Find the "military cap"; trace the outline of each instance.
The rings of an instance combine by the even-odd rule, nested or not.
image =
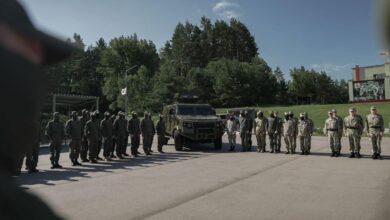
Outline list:
[[[132,114],[133,115],[137,115],[137,112],[136,111],[132,111],[131,115]]]
[[[356,108],[352,107],[350,109],[349,107],[349,112],[356,112]]]
[[[103,114],[106,116],[110,116],[111,115],[110,112],[107,111]]]
[[[37,29],[32,23],[26,12],[23,8],[18,1],[12,0],[0,0],[0,7],[1,10],[0,15],[0,22],[8,27],[12,30],[17,32],[27,37],[39,42],[43,46],[44,54],[43,63],[48,64],[55,63],[66,58],[70,56],[72,52],[76,50],[76,48],[70,44],[62,40],[58,39],[43,32]]]
[[[376,110],[378,109],[374,106],[373,105],[370,109],[371,111]]]
[[[261,110],[257,112],[257,115],[261,115],[263,112]]]
[[[334,112],[332,111],[328,111],[328,114],[332,114]]]
[[[305,115],[305,113],[300,113],[300,117],[304,117]]]
[[[58,112],[54,112],[53,115],[54,117],[59,116],[60,113]]]
[[[289,112],[285,112],[284,115],[287,116],[291,114]]]
[[[336,113],[337,111],[334,109],[331,110],[332,113]]]
[[[76,111],[72,111],[71,114],[73,116],[77,116],[77,112]]]

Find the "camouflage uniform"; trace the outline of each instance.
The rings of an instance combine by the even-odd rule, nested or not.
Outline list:
[[[304,114],[301,114],[300,120],[298,122],[298,135],[300,142],[301,154],[305,154],[305,155],[309,154],[310,137],[312,133],[313,127],[312,129],[312,124],[306,119],[305,118]]]
[[[250,129],[251,128],[250,121],[247,115],[242,116],[242,114],[239,119],[239,129],[241,140],[242,148],[242,152],[246,152],[247,151],[249,147],[249,143]]]
[[[152,148],[152,144],[154,139],[154,135],[156,134],[155,125],[152,119],[152,116],[149,112],[149,116],[148,116],[150,121],[151,121],[153,129],[152,135],[150,137],[149,144],[150,142],[149,148],[149,152],[153,152]]]
[[[74,165],[78,165],[77,161],[79,157],[81,145],[82,145],[81,141],[83,132],[81,123],[78,119],[75,111],[72,114],[73,118],[67,121],[66,126],[66,133],[71,139],[71,141],[69,145],[70,149],[70,153],[69,156],[73,164]]]
[[[90,120],[90,115],[88,111],[84,109],[83,111],[82,109],[82,117],[80,117],[81,128],[83,132],[82,141],[82,143],[80,153],[80,157],[84,163],[85,162],[89,160],[87,158],[88,152],[88,140],[84,133],[86,123]]]
[[[226,122],[226,127],[228,138],[230,149],[230,151],[234,151],[236,144],[236,133],[238,130],[238,123],[236,119],[232,116],[233,117]]]
[[[104,147],[103,151],[103,155],[106,160],[110,160],[110,158],[113,146],[113,124],[110,118],[109,112],[105,114],[106,117],[101,121],[100,126],[101,133],[103,145]]]
[[[370,137],[372,145],[372,149],[374,158],[372,159],[376,159],[377,155],[380,156],[381,152],[381,143],[382,135],[384,131],[384,121],[382,115],[378,114],[368,114],[366,118],[366,130]]]
[[[339,143],[338,144],[341,152],[342,147],[341,142],[341,140],[343,136],[343,128],[344,124],[343,119],[339,116],[336,115],[337,113],[338,112],[334,109],[333,108],[331,112],[335,115],[334,116],[337,120],[338,122],[338,141]]]
[[[113,132],[112,141],[113,139],[112,143],[112,147],[111,149],[110,156],[111,158],[115,158],[114,152],[115,152],[117,144],[117,140]],[[115,118],[116,120],[116,115],[112,115],[110,118],[111,123],[114,124]]]
[[[38,163],[39,154],[40,142],[40,133],[41,125],[39,121],[36,121],[36,126],[34,130],[34,140],[29,150],[26,155],[26,159],[25,164],[26,162],[26,168],[27,168],[29,173],[35,172],[39,172],[38,171],[36,168]]]
[[[156,131],[158,138],[158,142],[157,147],[159,152],[163,152],[162,149],[163,146],[165,142],[165,135],[166,131],[165,122],[161,115],[160,118],[157,122],[156,125]]]
[[[131,139],[131,153],[133,156],[137,156],[140,143],[140,133],[141,135],[140,126],[140,120],[135,116],[137,115],[133,113],[133,118],[128,121],[128,131],[130,135]]]
[[[123,113],[121,112],[120,111],[119,116],[114,122],[114,134],[116,138],[117,142],[117,146],[116,153],[119,158],[123,158],[124,153],[125,154],[127,146],[125,142],[126,142],[126,137],[128,133],[127,130],[127,123]]]
[[[265,152],[266,150],[266,135],[268,126],[268,122],[267,118],[263,117],[259,117],[255,119],[255,121],[254,132],[257,140],[258,148],[258,152]]]
[[[46,134],[49,138],[50,142],[50,149],[51,155],[50,159],[53,166],[51,167],[54,168],[59,167],[59,164],[58,164],[60,156],[62,144],[62,142],[64,138],[65,133],[64,132],[64,124],[61,122],[59,120],[59,113],[54,113],[54,118],[58,117],[58,118],[53,120],[49,122],[48,123],[46,127]]]
[[[363,122],[359,116],[358,115],[352,116],[351,115],[344,118],[344,127],[345,133],[349,140],[350,147],[351,157],[355,157],[355,155],[360,156],[360,151],[361,147],[360,143],[363,127]]]
[[[154,124],[152,120],[146,115],[145,116],[141,121],[140,124],[140,129],[142,134],[143,140],[143,149],[146,155],[150,155],[150,151],[152,143],[151,141],[153,136],[155,132]]]
[[[284,119],[283,128],[283,135],[286,146],[287,153],[295,153],[294,137],[295,131],[296,133],[295,129],[296,127],[294,121],[293,121],[290,119]]]
[[[276,111],[275,116],[276,117],[278,124],[277,122],[277,126],[276,131],[277,129],[275,140],[276,138],[276,151],[279,152],[281,151],[281,143],[283,127],[283,122],[282,118],[278,117],[277,114],[278,114]]]
[[[276,136],[278,124],[278,119],[273,116],[268,118],[268,132],[270,143],[270,152],[273,153],[275,152],[276,153],[277,144],[276,140],[277,136]]]
[[[332,156],[335,156],[340,154],[339,136],[339,132],[340,128],[339,125],[339,121],[337,118],[333,117],[329,117],[325,122],[324,128],[323,130],[324,134],[328,136],[329,143],[332,154]]]
[[[97,154],[98,152],[98,148],[100,136],[100,129],[99,120],[98,120],[96,115],[93,115],[91,120],[89,120],[86,124],[85,128],[84,133],[88,140],[88,142],[89,160],[94,163],[98,162],[96,160],[98,156]]]

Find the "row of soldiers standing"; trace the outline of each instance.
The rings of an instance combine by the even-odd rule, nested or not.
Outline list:
[[[125,157],[130,155],[126,153],[129,135],[131,142],[131,155],[138,158],[141,153],[138,151],[141,136],[142,136],[143,148],[145,155],[151,155],[153,139],[156,133],[158,137],[158,152],[164,153],[162,149],[165,141],[165,124],[162,114],[155,125],[151,118],[151,114],[146,111],[142,120],[139,119],[136,112],[132,112],[132,119],[126,120],[124,112],[119,112],[117,116],[105,111],[103,120],[100,120],[99,113],[95,112],[90,113],[84,109],[80,118],[75,110],[71,114],[71,119],[67,121],[65,125],[60,121],[60,114],[57,112],[53,114],[53,120],[49,121],[46,127],[46,134],[50,141],[50,146],[52,169],[58,168],[62,168],[59,162],[63,140],[70,139],[69,147],[70,151],[69,156],[73,166],[77,166],[82,164],[77,160],[80,158],[82,162],[87,162],[96,163],[100,160],[110,161],[114,158],[124,159]],[[35,166],[31,167],[27,166],[29,173],[33,172],[37,172],[36,167],[38,158],[36,158]],[[103,158],[99,157],[103,146]]]
[[[284,120],[278,116],[278,112],[271,112],[267,119],[262,111],[257,112],[257,116],[253,121],[250,117],[247,111],[241,111],[238,120],[231,114],[226,126],[230,147],[230,151],[234,151],[236,143],[236,132],[239,131],[242,145],[242,152],[251,151],[252,146],[251,142],[252,130],[256,137],[257,141],[257,151],[262,153],[267,152],[266,147],[266,137],[268,133],[270,144],[270,153],[281,153],[281,142],[283,136],[286,146],[286,154],[296,154],[297,139],[299,138],[300,142],[301,154],[306,155],[310,154],[311,144],[311,137],[314,131],[314,122],[309,118],[307,113],[301,113],[299,119],[295,118],[293,112],[286,112]]]
[[[376,106],[370,107],[370,114],[366,116],[365,124],[363,119],[357,112],[356,108],[349,108],[349,115],[343,119],[337,115],[336,110],[332,110],[328,112],[328,118],[325,122],[323,133],[329,137],[329,142],[332,153],[331,155],[332,157],[340,155],[341,147],[341,139],[344,134],[348,139],[350,147],[350,158],[360,158],[361,156],[360,152],[361,148],[361,144],[360,144],[362,136],[365,130],[370,138],[372,146],[372,159],[382,159],[381,154],[381,140],[383,136],[384,130],[384,120],[382,115],[378,114]]]

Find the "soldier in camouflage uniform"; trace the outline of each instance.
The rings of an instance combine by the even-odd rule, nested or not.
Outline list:
[[[360,152],[361,147],[360,142],[362,131],[364,127],[363,122],[360,117],[356,114],[356,109],[354,108],[350,108],[349,110],[349,114],[344,120],[344,131],[347,138],[348,136],[350,146],[350,150],[351,154],[348,158],[355,158],[355,157],[359,158],[361,157]]]
[[[106,161],[111,161],[111,154],[113,146],[113,123],[110,116],[111,116],[109,112],[105,112],[104,117],[100,124],[100,129],[102,138],[103,146],[103,157],[104,157]]]
[[[27,169],[29,174],[38,172],[40,171],[36,169],[38,162],[39,155],[40,141],[40,135],[41,125],[39,120],[36,120],[34,132],[34,139],[30,149],[28,151],[26,155],[26,162],[25,160],[26,165],[26,169]]]
[[[82,162],[89,162],[88,158],[87,160],[88,152],[88,141],[87,137],[86,137],[84,132],[86,123],[90,120],[90,113],[85,109],[83,109],[82,112],[82,117],[78,120],[80,120],[82,132],[83,132],[81,149],[80,153],[80,157]]]
[[[301,113],[300,116],[298,123],[298,136],[300,141],[301,155],[307,155],[309,154],[310,138],[312,134],[313,129],[313,125],[312,124],[307,117],[307,113]]]
[[[119,113],[118,111],[118,116],[116,120],[114,122],[114,135],[117,141],[117,145],[116,154],[119,159],[124,159],[124,157],[123,157],[127,147],[125,141],[126,143],[126,137],[128,133],[127,130],[127,124],[124,113],[120,111]]]
[[[140,133],[141,135],[140,126],[140,121],[138,117],[136,112],[132,112],[132,117],[128,122],[128,131],[130,135],[131,141],[131,153],[134,157],[138,157],[140,153],[139,154],[138,150],[140,143]]]
[[[290,118],[294,125],[294,143],[292,147],[293,154],[294,153],[296,152],[297,141],[298,129],[297,125],[298,127],[298,119],[294,117],[294,113],[290,111],[289,114]]]
[[[344,124],[343,119],[339,116],[337,115],[337,111],[334,109],[332,109],[333,117],[337,119],[338,123],[338,141],[339,143],[338,144],[340,149],[340,153],[342,148],[341,141],[341,140],[343,136],[343,130]]]
[[[61,151],[62,143],[63,140],[65,135],[64,130],[64,125],[60,120],[60,116],[58,112],[53,113],[53,120],[49,122],[48,123],[46,127],[46,134],[49,138],[50,142],[50,148],[51,156],[50,158],[52,165],[51,169],[60,168],[63,166],[59,165],[59,160]]]
[[[257,143],[258,147],[257,152],[266,152],[266,136],[268,125],[268,121],[266,117],[265,119],[263,112],[261,111],[260,110],[257,114],[257,119],[256,117],[254,127],[254,131],[257,141]]]
[[[92,113],[91,118],[86,124],[84,131],[84,133],[88,140],[89,161],[92,163],[97,163],[97,159],[98,147],[100,135],[100,127],[98,117],[98,116],[96,112]]]
[[[271,111],[270,116],[268,119],[268,125],[267,129],[270,143],[270,153],[277,153],[276,148],[277,148],[277,144],[276,140],[277,136],[276,136],[278,124],[278,121],[274,114],[274,112],[272,112]]]
[[[250,129],[251,127],[249,117],[246,111],[240,111],[239,125],[239,129],[241,140],[242,148],[241,152],[245,152],[247,151],[249,147],[249,143]]]
[[[295,127],[296,127],[293,120],[291,119],[290,114],[286,112],[285,115],[285,117],[283,125],[283,132],[282,132],[286,146],[286,154],[295,154],[294,137],[295,131]]]
[[[165,138],[166,129],[165,124],[164,117],[161,113],[159,116],[159,119],[156,124],[156,131],[158,138],[158,145],[157,143],[158,152],[163,153],[165,153],[162,149],[166,139]]]
[[[113,132],[112,141],[113,139],[112,144],[112,146],[110,154],[110,158],[116,158],[116,156],[114,154],[115,151],[117,146],[117,140]],[[114,113],[110,118],[111,123],[114,124],[115,118],[116,120],[116,116]]]
[[[155,132],[154,124],[150,118],[149,120],[149,113],[147,112],[144,113],[144,118],[141,120],[140,125],[140,129],[142,134],[143,140],[143,149],[145,154],[147,155],[151,155],[150,151],[152,143],[152,141],[151,143],[152,137]]]
[[[315,129],[313,120],[308,117],[308,113],[306,112],[304,112],[305,121],[306,119],[311,129],[311,132],[309,137],[308,138],[308,149],[307,153],[310,154],[311,148],[311,144],[312,136],[314,132],[314,128]]]
[[[235,118],[233,114],[232,113],[229,117],[229,119],[226,123],[226,130],[228,138],[230,148],[229,151],[233,151],[235,150],[236,142],[236,133],[238,130],[239,125],[237,120]]]
[[[71,160],[73,166],[77,166],[82,164],[78,162],[78,160],[82,143],[82,140],[83,132],[81,123],[78,118],[77,112],[73,111],[71,114],[71,119],[67,121],[66,125],[66,129],[65,129],[67,136],[71,138],[71,141],[69,145],[70,148],[70,152],[69,156]]]
[[[283,126],[283,122],[282,118],[278,117],[278,112],[276,112],[278,111],[274,112],[275,118],[276,118],[278,123],[277,122],[276,134],[276,138],[275,136],[276,142],[276,152],[280,153],[281,151],[281,142]]]
[[[372,159],[382,159],[381,154],[381,140],[383,136],[384,130],[384,121],[382,115],[378,114],[377,111],[376,107],[372,106],[370,110],[371,114],[367,115],[366,120],[366,130],[371,140],[372,146],[373,156],[372,154]]]
[[[325,124],[323,129],[323,133],[327,136],[328,136],[329,144],[331,151],[332,152],[331,157],[336,157],[340,156],[339,134],[339,128],[340,130],[338,118],[337,119],[332,111],[329,111],[328,114],[328,119],[326,119]]]
[[[152,140],[148,141],[151,143],[149,147],[149,152],[152,153],[153,153],[152,147],[153,139],[154,141],[155,129],[155,125],[152,119],[152,113],[149,112],[148,115],[149,120],[152,122],[153,130],[152,136],[149,138]]]

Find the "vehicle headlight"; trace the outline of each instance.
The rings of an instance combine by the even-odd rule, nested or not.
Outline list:
[[[190,128],[194,127],[193,126],[192,123],[188,123],[184,122],[183,125],[183,127]]]

